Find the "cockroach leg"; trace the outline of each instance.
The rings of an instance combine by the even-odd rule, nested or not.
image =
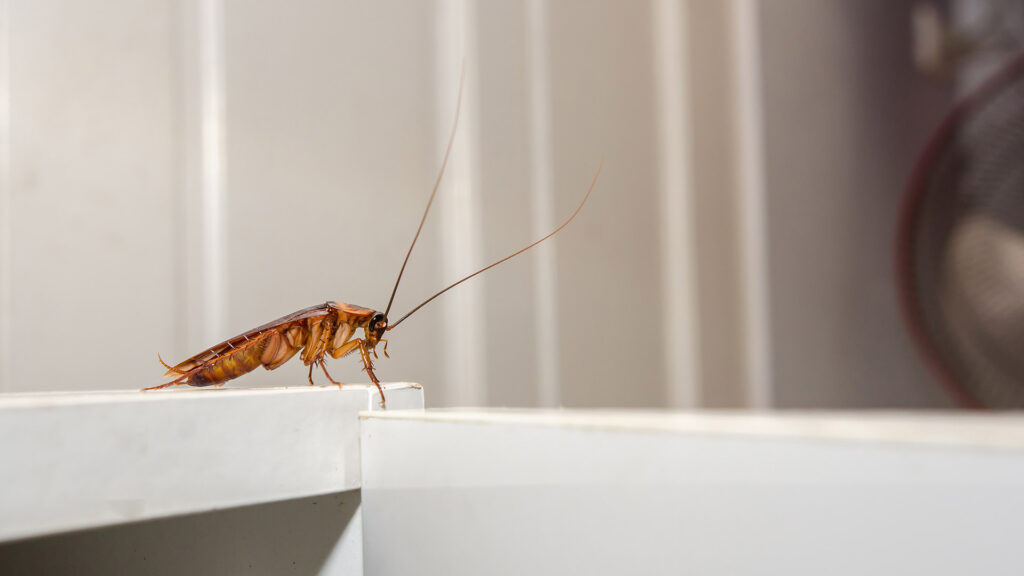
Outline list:
[[[386,410],[386,399],[383,392],[380,382],[375,375],[371,366],[367,370],[367,374],[369,375],[371,380],[377,388],[381,399],[381,408]]]
[[[185,384],[188,376],[188,374],[185,374],[180,377],[166,383],[151,387],[142,389],[142,391],[147,391],[163,389],[171,386]]]
[[[340,389],[344,384],[341,382],[335,381],[329,373],[326,368],[326,362],[322,360],[318,363],[327,378],[331,383],[337,385]]]
[[[382,409],[386,409],[386,400],[382,388],[378,379],[373,371],[373,365],[366,345],[364,340],[358,340],[361,355],[364,365],[364,370],[377,388],[381,398],[381,405]]]
[[[390,359],[390,357],[387,351],[388,341],[387,339],[381,339],[378,341],[384,343],[383,350],[382,350],[386,358]]]
[[[312,375],[313,367],[314,363],[310,363],[309,367],[308,378],[308,379],[310,386],[314,386],[314,381],[313,383]]]

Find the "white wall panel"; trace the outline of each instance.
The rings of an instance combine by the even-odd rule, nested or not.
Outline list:
[[[669,405],[678,408],[691,408],[700,405],[701,358],[699,353],[696,248],[697,238],[693,208],[696,204],[693,167],[693,141],[691,73],[687,38],[691,17],[690,4],[669,0],[661,0],[652,4],[652,25],[654,36],[656,69],[654,74],[657,109],[656,129],[659,177],[661,240],[661,296],[665,381]]]
[[[654,103],[651,17],[649,4],[623,3],[559,2],[550,5],[554,190],[556,215],[570,214],[587,187],[603,153],[607,161],[587,210],[557,242],[558,282],[558,321],[562,335],[558,346],[561,360],[562,402],[568,406],[657,406],[666,403],[661,342],[660,252]],[[630,381],[629,391],[613,383]]]
[[[698,326],[697,346],[700,357],[701,405],[706,407],[745,406],[748,402],[748,366],[743,354],[748,336],[741,299],[745,286],[740,265],[740,204],[737,150],[739,140],[736,117],[738,76],[734,60],[737,41],[734,16],[735,2],[726,3],[715,0],[691,0],[685,35],[690,73],[689,87],[693,109],[690,114],[692,129],[691,159],[693,194],[693,225],[696,231],[696,284],[699,321]]]
[[[157,373],[152,357],[159,349],[170,360],[299,308],[332,298],[381,309],[437,171],[454,102],[439,102],[453,76],[440,73],[438,5],[406,2],[189,3],[145,11],[112,3],[87,8],[51,3],[14,3],[11,34],[13,303],[12,381],[25,388],[137,386],[137,377]],[[622,341],[607,321],[611,303],[656,302],[658,291],[658,232],[644,223],[656,213],[649,7],[610,2],[596,7],[539,5],[548,29],[532,32],[523,6],[484,2],[455,22],[458,34],[478,40],[466,66],[478,73],[464,105],[480,120],[463,126],[480,140],[453,163],[472,163],[473,186],[481,201],[480,240],[469,270],[520,247],[569,213],[585,190],[603,152],[610,160],[591,205],[551,248],[558,282],[542,289],[559,306],[554,318],[538,317],[535,253],[475,281],[483,296],[487,334],[478,364],[488,370],[481,396],[520,406],[538,401],[538,355],[555,358],[556,403],[613,404],[618,400],[593,394],[594,385],[638,374],[650,390],[643,403],[656,406],[663,396],[658,344]],[[455,344],[443,303],[426,308],[392,335],[393,360],[379,363],[382,377],[425,382],[431,404],[453,403],[459,357],[473,352]],[[527,59],[538,38],[548,44],[539,54],[550,67],[550,113],[547,142],[552,170],[549,196],[531,199],[530,102]],[[453,278],[441,268],[445,220],[440,209],[428,221],[392,311],[392,320]],[[65,349],[54,379],[33,383],[51,355],[46,337],[66,322],[91,327],[96,335]],[[111,357],[111,340],[117,341],[120,370],[133,374],[132,383],[110,378],[99,359]],[[656,304],[628,314],[656,334],[659,321]],[[357,361],[331,364],[341,380],[363,380]],[[243,386],[269,383],[262,371],[239,382]],[[550,202],[550,222],[537,221],[537,206]],[[298,364],[281,368],[299,383],[305,378]],[[467,292],[456,289],[444,298],[457,308]],[[438,207],[460,200],[442,186]],[[211,214],[211,193],[223,213]],[[604,358],[589,371],[586,358]]]
[[[392,321],[451,280],[533,240],[572,211],[604,154],[606,165],[590,203],[577,221],[550,244],[449,293],[390,334],[392,359],[378,363],[381,378],[423,382],[429,404],[661,406],[697,392],[710,405],[745,405],[751,399],[750,381],[771,382],[779,405],[941,404],[942,398],[917,364],[898,320],[889,270],[890,221],[910,160],[947,101],[943,89],[917,77],[909,62],[908,3],[684,2],[568,2],[259,1],[125,3],[6,0],[0,47],[0,131],[0,210],[0,337],[7,334],[0,389],[128,388],[158,377],[155,351],[173,361],[228,336],[329,298],[382,309],[439,167],[454,104],[460,50],[470,73],[460,145],[392,309]],[[363,381],[358,360],[331,363],[341,381]],[[764,149],[763,179],[742,162],[746,150]],[[747,23],[759,36],[740,36],[735,8],[749,7]],[[304,368],[295,362],[280,369],[288,381],[305,382]],[[760,260],[753,221],[764,223],[767,257]],[[271,376],[259,370],[236,385],[267,385]],[[739,192],[763,186],[763,210]],[[761,106],[761,116],[743,119],[742,105]],[[462,174],[463,191],[446,187]],[[661,207],[683,206],[674,219]],[[666,86],[686,88],[677,99]],[[635,383],[626,395],[617,382]]]
[[[159,381],[155,352],[173,348],[180,334],[174,228],[181,223],[174,199],[179,175],[176,146],[179,117],[177,82],[179,24],[175,1],[82,3],[46,0],[10,3],[9,41],[10,179],[11,296],[9,390],[60,389],[137,386],[149,378]]]
[[[12,284],[11,207],[10,138],[10,49],[11,45],[10,28],[10,0],[0,0],[0,391],[5,390],[10,380],[11,366],[11,327],[12,305],[11,294]]]
[[[243,331],[289,312],[330,299],[383,310],[403,257],[438,171],[451,118],[436,118],[433,5],[419,2],[226,2],[226,165],[228,237],[228,333]],[[442,344],[446,338],[438,306],[425,309],[389,335],[391,359],[378,362],[378,376],[390,380],[410,379],[427,385],[430,403],[445,403]],[[436,210],[428,221],[408,267],[391,315],[394,320],[441,285],[439,222]],[[330,363],[333,376],[344,381],[365,381],[359,362],[351,358]],[[298,382],[305,381],[305,368],[298,363],[280,368]],[[271,376],[260,371],[239,384],[260,386]],[[451,199],[439,196],[438,205]]]
[[[481,206],[485,223],[481,251],[484,260],[497,259],[536,239],[538,223],[534,221],[534,212],[538,199],[536,195],[532,140],[537,129],[532,119],[536,112],[531,102],[536,72],[530,62],[531,50],[543,49],[530,22],[528,4],[490,0],[480,3],[477,10],[479,74],[479,156],[487,160],[480,166]],[[540,291],[554,288],[538,285],[537,266],[543,256],[538,249],[488,272],[482,281],[489,330],[487,342],[487,396],[491,404],[502,406],[534,406],[542,401],[541,350],[537,347],[550,323],[539,325]],[[547,198],[546,191],[540,190],[540,202]]]

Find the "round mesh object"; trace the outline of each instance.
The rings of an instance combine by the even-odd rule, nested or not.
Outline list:
[[[1024,407],[1024,58],[1016,59],[950,113],[919,160],[905,196],[897,234],[897,275],[905,317],[918,345],[949,390],[964,406],[1003,408]]]

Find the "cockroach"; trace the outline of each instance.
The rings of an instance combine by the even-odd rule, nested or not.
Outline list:
[[[392,330],[424,306],[454,287],[534,247],[559,232],[573,220],[587,201],[595,186],[603,164],[603,159],[585,196],[572,214],[558,227],[540,239],[458,280],[426,299],[394,323],[389,325],[388,315],[407,263],[422,229],[442,179],[456,134],[462,97],[462,85],[460,81],[455,117],[440,170],[413,239],[403,261],[386,308],[384,312],[336,301],[330,301],[303,309],[253,329],[207,349],[174,366],[168,366],[158,354],[159,361],[167,370],[163,377],[172,378],[170,382],[144,389],[153,390],[178,385],[203,386],[218,385],[247,373],[262,365],[267,370],[276,369],[300,352],[303,364],[309,366],[308,381],[313,386],[313,367],[319,366],[328,380],[339,387],[343,384],[333,379],[326,368],[325,357],[339,358],[358,351],[365,371],[380,393],[382,408],[386,401],[380,382],[374,371],[373,359],[377,359],[376,346],[383,342],[383,353],[388,359],[386,332]],[[356,338],[356,331],[362,329],[364,338]]]

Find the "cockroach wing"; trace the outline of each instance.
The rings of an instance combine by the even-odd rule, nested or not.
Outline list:
[[[292,327],[300,323],[304,324],[307,319],[322,317],[331,313],[336,307],[332,302],[309,307],[287,315],[229,339],[205,350],[176,365],[165,373],[165,377],[176,378],[205,363],[245,345],[249,342],[260,337],[265,332],[274,331],[283,335]],[[276,366],[284,362],[277,357]]]
[[[232,341],[256,333],[273,328],[283,327],[283,325],[310,318],[322,317],[331,313],[332,309],[336,308],[335,303],[330,302],[319,305],[308,307],[293,313],[289,314],[278,319],[260,326],[244,334],[233,338]]]

